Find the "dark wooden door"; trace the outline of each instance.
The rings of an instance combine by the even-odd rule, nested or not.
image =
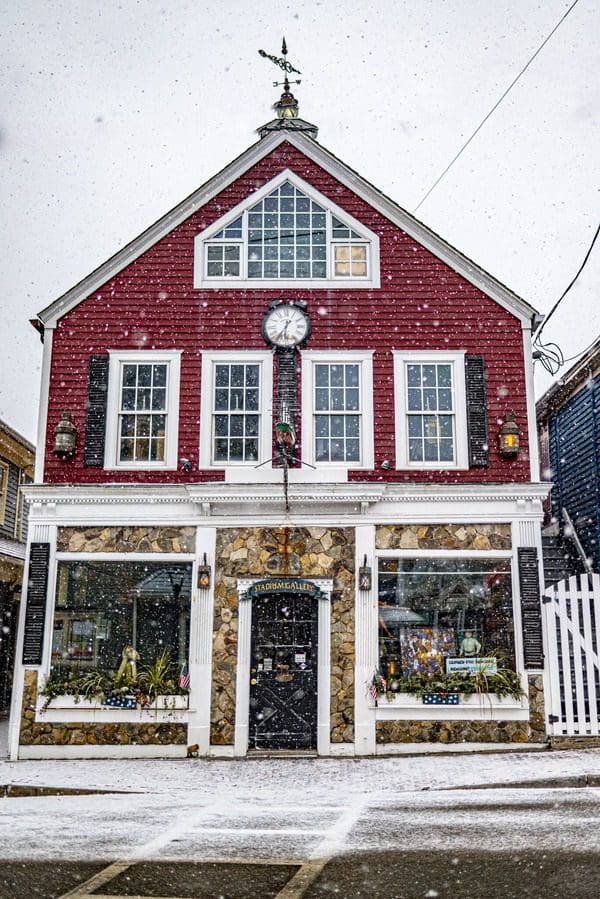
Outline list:
[[[261,596],[253,599],[250,682],[249,749],[315,749],[317,736],[318,602],[312,597],[291,592]]]

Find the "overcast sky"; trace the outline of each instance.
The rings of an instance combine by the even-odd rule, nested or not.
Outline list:
[[[291,61],[303,72],[296,91],[302,116],[319,126],[319,141],[410,212],[570,7],[573,0],[346,0],[342,2],[248,2],[244,0],[16,0],[0,9],[2,250],[4,285],[0,417],[31,440],[35,439],[41,356],[39,340],[27,321],[123,246],[254,142],[256,128],[271,118],[278,69],[257,54],[259,47],[278,56],[285,32]],[[580,0],[522,77],[416,214],[425,223],[542,312],[547,312],[575,274],[592,240],[599,219],[600,0]],[[582,276],[545,329],[543,338],[558,341],[567,357],[578,353],[600,334],[600,240]],[[536,372],[539,394],[552,380]]]

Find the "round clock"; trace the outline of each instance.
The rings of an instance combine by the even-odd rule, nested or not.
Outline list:
[[[262,329],[264,338],[267,343],[276,347],[296,347],[308,339],[310,332],[310,318],[302,308],[292,303],[283,303],[268,311],[264,317]]]

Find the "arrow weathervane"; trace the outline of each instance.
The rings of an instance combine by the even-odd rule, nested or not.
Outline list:
[[[299,70],[292,66],[290,62],[287,59],[287,45],[284,36],[282,43],[282,51],[283,57],[277,57],[267,53],[262,49],[258,51],[261,56],[270,60],[288,74],[293,73],[302,74]]]

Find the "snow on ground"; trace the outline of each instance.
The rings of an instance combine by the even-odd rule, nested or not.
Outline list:
[[[0,857],[15,859],[112,859],[116,857],[192,859],[241,858],[299,859],[328,854],[327,846],[340,832],[340,851],[409,847],[455,849],[478,846],[484,849],[522,849],[535,834],[536,844],[551,851],[564,848],[600,851],[600,790],[592,788],[443,790],[448,788],[600,774],[600,749],[557,752],[407,756],[370,759],[95,761],[0,761],[0,784],[22,784],[136,791],[126,795],[56,796],[0,799]]]

